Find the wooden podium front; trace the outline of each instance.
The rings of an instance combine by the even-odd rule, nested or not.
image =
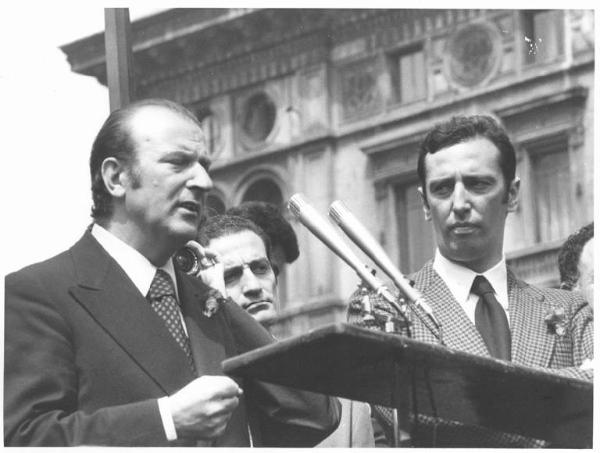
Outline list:
[[[510,363],[453,350],[446,347],[416,341],[406,337],[373,331],[347,324],[334,324],[225,360],[222,365],[227,374],[259,380],[375,404],[399,408],[405,415],[417,408],[418,413],[458,422],[549,441],[553,446],[565,448],[592,448],[593,383],[564,377]]]

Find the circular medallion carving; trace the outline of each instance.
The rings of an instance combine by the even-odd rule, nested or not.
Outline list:
[[[459,30],[449,38],[446,49],[445,68],[449,80],[463,87],[471,87],[481,84],[496,72],[500,58],[500,36],[492,26],[482,23],[469,25]]]
[[[251,143],[260,143],[265,141],[273,129],[275,125],[277,110],[275,103],[265,92],[259,92],[248,98],[243,107],[241,127],[244,135]]]

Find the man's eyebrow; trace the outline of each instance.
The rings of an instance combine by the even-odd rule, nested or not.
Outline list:
[[[265,261],[269,261],[269,259],[265,256],[261,256],[263,257],[258,257],[242,263],[237,263],[230,265],[229,266],[226,262],[222,262],[225,269],[228,269],[238,267],[243,267],[244,263],[249,265],[253,263],[261,262]]]
[[[428,183],[428,185],[435,184],[437,184],[449,182],[454,182],[455,179],[454,176],[450,176],[448,177],[444,177],[435,179],[431,179]]]
[[[463,176],[463,179],[469,180],[478,179],[496,179],[498,175],[491,173],[478,173],[476,174],[468,174]]]
[[[203,141],[198,141],[185,138],[180,138],[175,140],[174,145],[177,149],[188,152],[196,152],[199,147],[205,148]]]
[[[195,149],[183,146],[178,147],[170,150],[166,153],[166,157],[181,156],[181,157],[192,158],[196,159],[197,155],[197,161],[204,167],[208,169],[211,165],[212,161],[208,155],[202,154],[198,155]]]

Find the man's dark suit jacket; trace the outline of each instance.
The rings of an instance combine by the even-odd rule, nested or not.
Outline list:
[[[5,280],[5,340],[4,427],[5,445],[55,446],[60,445],[138,445],[142,446],[195,445],[193,441],[167,442],[156,399],[173,394],[195,378],[187,363],[185,354],[129,278],[93,237],[89,231],[71,249],[47,261],[30,266],[7,276]],[[220,446],[248,446],[248,422],[254,443],[259,446],[312,446],[334,430],[339,420],[339,403],[333,398],[261,383],[237,380],[245,392],[223,435],[214,444]],[[255,321],[235,304],[227,303],[210,319],[202,314],[207,287],[197,279],[178,273],[178,289],[198,375],[222,375],[221,360],[272,342],[272,337]]]

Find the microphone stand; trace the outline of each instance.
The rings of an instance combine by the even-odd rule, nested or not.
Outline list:
[[[360,262],[354,253],[340,237],[335,230],[305,199],[301,194],[295,194],[289,199],[288,207],[294,216],[308,229],[356,272],[363,282],[372,288],[392,306],[403,320],[409,332],[410,321],[406,314],[406,303],[398,304],[394,297],[379,279],[375,277],[367,266]],[[399,432],[398,409],[393,409],[393,447],[399,447]],[[390,317],[385,324],[385,330],[389,333],[388,329],[395,329],[394,320]],[[365,310],[364,320],[373,316],[371,306]],[[363,296],[368,299],[368,294]]]
[[[384,284],[373,274],[371,269],[359,260],[356,255],[342,239],[332,224],[319,214],[313,206],[309,204],[302,194],[296,193],[290,199],[288,205],[290,211],[301,223],[356,272],[362,282],[372,289],[390,305],[407,326],[410,322],[406,314],[406,304],[399,305],[396,299]]]
[[[407,305],[414,314],[433,334],[443,345],[441,325],[437,320],[432,310],[425,300],[423,296],[416,288],[412,287],[407,278],[396,268],[383,249],[370,233],[345,205],[342,201],[338,200],[330,204],[329,215],[355,244],[368,256],[390,277],[401,294],[400,303],[405,313]],[[435,330],[423,318],[422,311],[433,325]]]

